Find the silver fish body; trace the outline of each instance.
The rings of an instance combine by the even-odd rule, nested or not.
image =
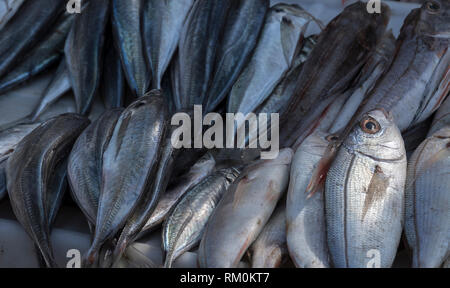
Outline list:
[[[357,118],[368,111],[381,108],[392,113],[398,127],[402,131],[425,120],[438,108],[450,90],[450,52],[449,48],[450,42],[450,37],[441,38],[433,35],[450,30],[450,3],[446,1],[435,1],[440,8],[440,12],[432,11],[426,3],[420,8],[412,10],[405,20],[397,42],[396,53],[391,65],[372,91],[368,96],[368,100],[360,108],[355,116]]]
[[[365,3],[360,1],[348,6],[335,18],[330,22],[320,35],[318,41],[310,55],[304,64],[296,85],[295,92],[289,103],[287,111],[280,116],[280,142],[282,147],[291,147],[304,131],[312,128],[317,119],[336,97],[342,94],[349,86],[366,61],[369,53],[383,35],[390,16],[389,8],[382,3],[383,14],[368,14]],[[314,113],[316,117],[312,117]]]
[[[5,76],[0,79],[0,93],[4,93],[6,91],[15,87],[44,71],[60,60],[63,53],[65,40],[74,20],[73,14],[64,13],[59,17],[54,26],[42,40],[30,51],[23,56],[23,61],[18,62],[16,66],[9,71]]]
[[[163,244],[166,255],[164,266],[170,268],[174,260],[183,253],[191,248],[200,241],[202,235],[206,224],[222,197],[239,174],[239,170],[232,168],[225,168],[213,173],[204,179],[197,185],[184,194],[171,212],[170,215],[164,223],[163,228]]]
[[[4,26],[14,15],[23,3],[26,0],[5,0],[0,3],[0,31]]]
[[[153,77],[152,84],[152,89],[161,89],[162,78],[174,54],[181,36],[181,32],[187,16],[192,7],[194,0],[169,1],[149,0],[144,2],[144,40],[146,49],[146,53],[152,72]]]
[[[81,14],[77,15],[65,45],[65,53],[68,71],[70,76],[77,106],[77,112],[83,114],[87,114],[91,108],[92,102],[97,93],[100,84],[103,59],[104,33],[108,19],[110,4],[110,0],[98,0],[96,1],[91,1]]]
[[[91,225],[95,225],[97,217],[98,205],[101,187],[102,169],[103,153],[108,144],[116,123],[123,109],[118,108],[106,111],[84,131],[78,138],[73,147],[68,160],[68,178],[73,198]]]
[[[42,114],[54,103],[60,99],[63,95],[71,90],[71,85],[70,80],[67,69],[65,59],[63,59],[55,72],[54,76],[45,89],[42,93],[40,101],[31,114],[30,118],[33,122],[37,121]]]
[[[103,65],[102,78],[100,86],[100,91],[106,108],[109,109],[123,107],[124,105],[127,89],[127,82],[125,78],[124,72],[122,68],[122,64],[116,47],[114,47],[113,42],[112,35],[106,40],[105,46],[106,50],[104,55],[105,59]]]
[[[17,62],[40,38],[43,34],[47,32],[51,26],[63,12],[65,7],[65,0],[36,0],[34,1],[25,1],[18,9],[14,15],[4,26],[0,31],[0,39],[2,39],[2,44],[0,47],[0,76],[4,76]]]
[[[309,182],[315,168],[324,154],[329,143],[327,139],[328,133],[317,131],[307,137],[296,151],[291,165],[290,180],[286,204],[287,232],[287,243],[290,255],[296,267],[307,268],[325,268],[330,267],[326,234],[325,212],[324,201],[324,189],[319,189],[314,195],[310,195],[306,192],[306,188]]]
[[[185,175],[182,175],[174,186],[163,194],[151,216],[141,231],[139,237],[147,233],[165,220],[172,208],[185,193],[195,186],[212,172],[216,162],[209,152],[207,153],[194,164]]]
[[[7,193],[6,186],[6,167],[8,156],[9,155],[5,156],[2,158],[0,155],[0,201],[5,197]]]
[[[134,102],[122,112],[115,126],[108,145],[103,153],[101,186],[94,239],[86,258],[88,265],[97,265],[99,251],[104,243],[112,238],[123,226],[128,218],[135,209],[150,187],[151,182],[150,177],[156,172],[161,143],[165,136],[167,113],[163,98],[152,95],[153,96],[143,96]]]
[[[227,96],[238,77],[249,61],[256,46],[261,33],[260,32],[264,25],[266,13],[269,9],[270,0],[251,0],[249,1],[237,1],[233,3],[233,6],[230,10],[227,21],[224,27],[224,31],[220,41],[219,48],[216,57],[214,71],[208,90],[207,97],[203,104],[207,113],[213,111],[224,99]]]
[[[31,124],[20,124],[6,130],[0,131],[0,159],[7,156],[12,153],[19,142],[28,134],[32,131],[39,126],[39,123],[35,123]]]
[[[288,256],[288,252],[286,238],[286,217],[284,207],[280,207],[276,209],[268,222],[250,248],[252,256],[252,268],[277,268],[281,266]]]
[[[428,133],[428,136],[430,136],[434,134],[434,133],[442,128],[450,125],[450,97],[447,97],[438,110],[435,115],[430,129]]]
[[[413,154],[408,163],[408,169],[405,198],[405,232],[409,245],[413,252],[413,267],[418,268],[439,268],[450,255],[449,242],[450,244],[450,196],[448,189],[450,186],[450,179],[448,176],[450,172],[450,125],[436,132],[422,143]]]
[[[232,113],[240,112],[246,114],[253,111],[268,98],[278,84],[283,78],[293,63],[295,54],[299,48],[298,45],[303,34],[308,25],[312,20],[313,17],[296,5],[278,4],[269,10],[260,36],[254,52],[248,64],[236,81],[232,88],[228,99],[227,112]]]
[[[119,51],[120,57],[127,81],[135,97],[141,97],[149,90],[151,78],[151,70],[148,66],[144,49],[143,28],[143,18],[144,4],[143,0],[112,0],[112,22],[115,45]]]
[[[72,146],[78,136],[89,123],[88,119],[75,114],[63,114],[45,122],[23,138],[9,158],[7,166],[7,187],[13,211],[19,221],[39,249],[47,266],[52,267],[56,266],[50,240],[50,233],[51,225],[61,202],[63,190],[60,185],[63,185],[66,167],[66,160]]]
[[[325,192],[325,198],[327,233],[328,245],[334,267],[391,267],[397,250],[401,235],[403,222],[404,190],[406,174],[406,154],[401,134],[391,117],[382,110],[374,110],[363,116],[345,140],[331,166],[326,179]]]
[[[203,268],[221,268],[236,267],[249,247],[256,239],[269,219],[283,193],[288,185],[290,164],[294,153],[288,148],[280,151],[277,158],[269,160],[259,160],[247,167],[239,179],[230,188],[221,201],[208,222],[200,244],[198,258],[199,265]]]

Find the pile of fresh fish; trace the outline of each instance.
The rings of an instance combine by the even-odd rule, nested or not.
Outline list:
[[[393,267],[400,252],[409,254],[411,267],[447,267],[450,260],[450,51],[450,2],[446,0],[429,0],[409,13],[397,38],[387,28],[390,18],[389,6],[382,4],[382,14],[369,14],[363,1],[351,4],[325,26],[298,5],[278,4],[270,7],[270,0],[224,1],[198,0],[83,0],[80,13],[68,14],[65,0],[4,0],[0,5],[0,105],[28,106],[16,118],[2,117],[0,123],[0,202],[8,198],[17,219],[34,243],[39,263],[43,267],[57,267],[50,234],[59,211],[69,205],[77,206],[84,215],[91,234],[91,246],[83,257],[82,267],[171,267],[184,252],[195,252],[199,267],[294,267],[310,268],[347,267]],[[237,122],[237,128],[244,127],[252,113],[279,113],[280,127],[269,127],[273,132],[278,128],[280,149],[273,159],[257,159],[267,147],[250,148],[250,138],[245,138],[246,148],[177,148],[176,126],[170,121],[173,114],[194,115],[193,105],[202,105],[204,113],[242,113],[247,116]],[[135,242],[156,232],[161,239],[164,261],[159,265],[136,251]],[[39,81],[44,82],[32,104],[18,102],[15,92]],[[306,30],[313,25],[319,26],[321,33],[306,37]]]

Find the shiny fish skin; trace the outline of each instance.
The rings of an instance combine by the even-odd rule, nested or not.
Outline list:
[[[152,89],[161,89],[161,84],[163,76],[168,66],[177,47],[186,18],[195,0],[162,1],[160,0],[146,0],[144,3],[144,40],[147,58],[152,71],[153,78],[152,83]]]
[[[444,99],[450,89],[449,72],[450,59],[449,38],[430,37],[430,34],[450,31],[450,3],[446,1],[435,1],[440,3],[442,13],[436,13],[428,12],[426,3],[421,8],[412,10],[405,20],[397,41],[396,54],[391,66],[377,84],[368,97],[368,101],[360,108],[355,116],[356,118],[368,111],[380,108],[392,113],[398,127],[402,131],[422,121],[433,113]]]
[[[257,107],[267,99],[290,68],[294,59],[295,54],[299,48],[298,45],[303,34],[308,25],[312,20],[313,17],[296,5],[277,4],[269,10],[268,14],[256,47],[250,61],[239,77],[231,90],[228,100],[227,109],[227,113],[235,113],[240,112],[245,115],[250,112],[254,111]]]
[[[432,135],[437,131],[444,127],[449,126],[450,126],[450,97],[447,96],[446,100],[444,101],[435,115],[430,129],[428,133],[428,137]]]
[[[65,0],[34,0],[32,1],[26,1],[22,4],[14,15],[5,25],[0,31],[0,38],[2,42],[0,46],[0,76],[2,76],[12,68],[23,54],[27,52],[48,30],[58,17],[64,11],[66,2]]]
[[[88,265],[96,265],[99,251],[102,245],[113,237],[123,226],[128,218],[150,187],[150,177],[156,172],[160,149],[160,144],[165,134],[167,114],[164,101],[161,97],[151,96],[143,96],[126,108],[118,119],[108,145],[103,154],[101,189],[97,215],[96,228],[93,242],[87,254],[86,260]]]
[[[65,160],[69,153],[71,148],[77,137],[89,123],[88,119],[75,114],[63,114],[45,122],[23,138],[9,158],[7,166],[7,187],[13,211],[17,218],[39,249],[48,267],[56,267],[50,240],[50,226],[54,218],[62,196],[57,194],[62,191],[53,185],[61,181],[61,169],[65,170]]]
[[[106,111],[100,117],[84,130],[75,143],[70,154],[68,164],[68,178],[73,198],[91,225],[95,225],[96,221],[101,187],[102,157],[104,151],[108,144],[118,119],[123,110],[119,108]]]
[[[73,15],[65,13],[59,17],[59,18],[43,40],[38,43],[32,50],[23,56],[24,60],[19,62],[16,67],[12,68],[5,76],[0,79],[0,94],[26,81],[44,71],[60,60],[63,53],[65,41],[74,19]]]
[[[303,64],[309,56],[313,48],[317,42],[317,37],[318,36],[314,35],[309,37],[304,40],[304,44],[300,52],[295,57],[289,70],[284,78],[280,82],[268,98],[257,108],[257,113],[278,113],[282,114],[286,109],[290,99],[293,95],[294,89],[300,73]]]
[[[208,176],[197,185],[184,194],[176,205],[163,225],[163,244],[166,256],[164,267],[170,268],[174,260],[183,253],[191,248],[200,241],[205,227],[211,215],[224,194],[232,183],[239,175],[239,170],[232,168],[226,168],[213,173]]]
[[[229,189],[215,210],[208,223],[200,243],[198,259],[201,268],[221,268],[236,267],[244,254],[257,237],[273,212],[279,199],[288,186],[290,163],[294,153],[288,148],[280,151],[278,157],[272,160],[261,160],[252,164],[242,173],[240,178]]]
[[[119,52],[122,65],[129,86],[136,97],[142,97],[149,90],[151,78],[151,71],[147,64],[144,48],[144,43],[142,30],[143,28],[143,0],[112,0],[112,22],[115,45]]]
[[[6,156],[2,158],[0,155],[0,201],[5,197],[7,193],[6,188],[6,166],[8,157]]]
[[[38,104],[33,111],[30,116],[31,122],[36,122],[43,113],[54,103],[60,99],[63,95],[71,90],[71,85],[70,80],[67,69],[65,59],[62,59],[52,79],[41,95],[41,99]]]
[[[82,13],[77,15],[65,45],[65,53],[67,65],[75,97],[77,108],[77,112],[84,115],[88,113],[92,104],[93,99],[97,94],[100,83],[103,57],[102,55],[104,43],[104,34],[106,25],[108,20],[110,0],[96,0],[89,3]]]
[[[450,186],[450,179],[448,176],[450,172],[450,125],[436,132],[428,138],[418,147],[409,160],[406,187],[405,200],[405,232],[409,245],[413,252],[413,268],[439,268],[450,255],[449,243],[450,239],[450,197],[448,189]]]
[[[178,81],[174,100],[177,110],[186,109],[191,109],[194,104],[202,105],[206,96],[208,85],[212,75],[217,46],[219,45],[220,37],[224,26],[226,22],[228,13],[234,1],[230,0],[217,1],[201,0],[196,0],[187,19],[179,40],[177,63],[175,66]]]
[[[367,59],[368,52],[373,48],[384,33],[390,15],[389,8],[382,3],[383,14],[368,14],[366,10],[366,3],[358,2],[346,7],[343,12],[331,21],[320,35],[317,43],[304,65],[295,89],[295,94],[288,106],[288,110],[280,117],[280,143],[282,147],[289,147],[298,139],[299,134],[311,127],[315,119],[310,117],[309,122],[304,119],[313,112],[320,116],[321,112],[316,106],[319,102],[323,111],[332,101],[334,97],[346,90]]]
[[[14,15],[23,3],[26,0],[2,0],[0,4],[0,31],[4,26]]]
[[[340,111],[332,126],[328,131],[330,133],[337,133],[345,128],[350,121],[360,105],[368,94],[374,87],[376,83],[389,67],[392,61],[395,52],[396,44],[396,39],[390,30],[383,37],[372,52],[360,73],[356,82],[351,89],[351,94]]]
[[[269,0],[248,0],[246,1],[236,1],[231,9],[226,23],[224,27],[224,34],[221,39],[215,62],[214,73],[212,76],[206,99],[203,104],[207,113],[215,110],[215,109],[229,93],[233,85],[249,61],[258,41],[265,19],[266,14],[269,9]]]
[[[139,236],[137,238],[141,237],[163,222],[167,217],[172,208],[185,193],[195,186],[212,172],[216,163],[210,153],[207,153],[192,166],[186,174],[177,179],[177,184],[176,184],[162,195],[154,211],[141,231]]]
[[[296,151],[291,165],[290,180],[286,204],[287,236],[287,243],[290,256],[296,267],[305,268],[329,268],[330,266],[326,234],[325,211],[324,202],[324,189],[320,188],[315,194],[311,196],[307,193],[306,189],[315,168],[324,154],[329,143],[327,139],[328,133],[317,131],[307,137]]]
[[[6,130],[0,131],[0,159],[12,153],[17,145],[23,138],[37,127],[39,126],[39,123],[34,123],[32,124],[20,124]]]
[[[347,267],[379,267],[383,268],[391,267],[395,256],[402,232],[404,197],[404,189],[406,174],[406,153],[401,135],[392,118],[382,110],[374,110],[363,116],[343,143],[327,175],[325,189],[325,201],[328,245],[333,266],[338,268]],[[361,127],[372,127],[376,133],[370,134]],[[379,125],[380,129],[377,133],[373,125]],[[380,261],[371,261],[375,254],[375,259]]]
[[[252,252],[252,268],[277,268],[281,266],[286,257],[289,257],[286,240],[286,217],[284,207],[280,207],[275,210],[270,219],[261,232],[258,237],[252,245],[250,249]]]
[[[127,84],[119,55],[115,46],[114,48],[113,42],[112,35],[106,40],[105,47],[105,52],[103,65],[102,78],[100,86],[100,91],[106,108],[110,109],[122,107],[124,106],[125,97],[127,90]]]

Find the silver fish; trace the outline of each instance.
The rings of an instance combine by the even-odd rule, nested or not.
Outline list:
[[[40,36],[46,33],[56,20],[63,12],[65,7],[65,0],[35,0],[31,1],[25,1],[18,9],[14,15],[5,25],[0,31],[0,39],[2,39],[2,45],[0,45],[0,76],[4,76],[17,62],[40,38]]]
[[[280,116],[280,142],[282,146],[291,147],[303,132],[313,127],[317,119],[333,100],[347,89],[366,61],[369,53],[375,46],[385,32],[387,22],[389,21],[390,13],[389,7],[382,3],[383,14],[368,14],[365,3],[359,1],[348,6],[335,18],[330,22],[320,35],[318,41],[310,55],[304,64],[296,85],[295,92],[288,105],[288,109]]]
[[[434,133],[442,128],[450,125],[450,97],[447,97],[438,110],[435,115],[430,129],[428,133],[428,136],[430,136],[434,134]]]
[[[405,198],[405,232],[409,245],[413,252],[413,267],[418,268],[439,268],[450,255],[449,242],[450,244],[450,196],[448,189],[450,186],[450,142],[450,125],[437,131],[420,145],[413,154],[408,163],[408,169]]]
[[[148,0],[144,2],[144,40],[147,58],[152,71],[153,78],[152,83],[152,89],[161,89],[162,78],[178,45],[179,40],[181,36],[181,32],[187,16],[195,0],[166,1],[154,0]]]
[[[174,61],[178,62],[175,66],[177,77],[177,84],[174,90],[174,102],[177,110],[186,109],[192,109],[192,105],[196,104],[201,105],[206,97],[208,85],[213,72],[213,67],[217,48],[223,28],[226,22],[229,11],[235,1],[227,0],[220,1],[196,0],[182,30],[178,48],[178,56]]]
[[[4,26],[14,15],[23,3],[26,0],[2,0],[0,3],[0,31]]]
[[[343,143],[327,175],[325,189],[325,201],[328,244],[332,262],[335,267],[391,267],[395,256],[402,232],[403,216],[404,190],[406,174],[406,154],[402,137],[400,132],[391,116],[382,110],[374,110],[363,116]]]
[[[118,48],[123,69],[130,88],[135,96],[140,97],[144,95],[149,90],[151,78],[151,70],[148,66],[144,49],[143,28],[143,18],[144,4],[143,0],[112,0],[112,22],[115,45]]]
[[[284,205],[276,209],[268,222],[250,248],[252,256],[252,268],[277,268],[281,266],[288,256],[288,252],[286,238],[286,217]]]
[[[14,127],[1,131],[0,132],[0,159],[7,156],[12,153],[19,142],[27,135],[32,131],[39,126],[39,123],[34,123],[32,124],[20,124]]]
[[[101,186],[103,154],[108,144],[118,119],[124,109],[118,108],[107,111],[89,126],[83,132],[78,138],[73,147],[68,160],[68,178],[73,198],[91,225],[95,225],[97,217],[98,205],[100,194]]]
[[[369,95],[367,100],[360,108],[355,116],[355,120],[366,112],[380,107],[392,113],[398,127],[403,131],[421,122],[430,116],[438,108],[449,92],[450,86],[450,37],[441,38],[436,35],[444,31],[450,31],[450,5],[448,1],[435,0],[436,7],[432,7],[426,3],[420,8],[412,10],[405,20],[397,42],[396,54],[389,69],[383,76]]]
[[[257,107],[267,99],[288,71],[294,61],[294,57],[299,48],[298,46],[301,38],[305,30],[313,19],[311,15],[296,5],[278,4],[269,10],[261,34],[254,52],[248,64],[234,84],[232,88],[228,99],[227,112],[232,113],[242,112],[245,115],[250,112],[254,111]]]
[[[9,155],[7,155],[3,157],[0,156],[0,201],[5,197],[7,193],[6,188],[6,166],[8,158]]]
[[[161,142],[164,138],[166,127],[167,112],[164,101],[160,96],[143,96],[126,108],[120,116],[116,124],[108,145],[103,154],[101,189],[98,207],[96,226],[93,242],[86,256],[87,265],[97,265],[98,253],[103,244],[114,237],[123,226],[140,201],[150,189],[151,181],[149,177],[156,172]]]
[[[214,210],[224,194],[230,186],[239,175],[239,170],[232,168],[225,168],[211,174],[183,195],[178,202],[163,225],[163,244],[166,255],[164,267],[170,268],[174,260],[199,242],[203,233],[205,226]]]
[[[75,97],[78,113],[87,114],[91,107],[93,99],[97,94],[100,83],[103,59],[104,33],[108,19],[110,2],[109,0],[96,0],[89,3],[82,13],[77,15],[65,45],[65,53],[67,65]]]
[[[48,267],[56,267],[50,239],[50,228],[61,202],[63,189],[59,189],[65,174],[67,156],[73,144],[78,136],[89,123],[88,119],[75,114],[64,114],[46,121],[22,139],[8,160],[7,169],[7,188],[13,211],[19,221],[40,251]]]
[[[38,104],[33,111],[30,116],[31,121],[35,122],[48,108],[65,94],[71,90],[71,85],[69,76],[67,71],[65,58],[63,59],[59,65],[52,79],[47,86],[41,95],[41,99]]]
[[[265,17],[270,5],[270,0],[248,0],[246,1],[234,1],[233,6],[230,10],[227,21],[224,27],[224,31],[219,44],[215,62],[214,72],[210,81],[206,99],[203,104],[207,113],[215,110],[228,94],[242,71],[248,63],[257,44],[265,21]]]
[[[59,17],[54,26],[42,40],[29,52],[23,56],[23,61],[19,61],[5,76],[0,79],[0,93],[3,93],[17,86],[44,71],[60,60],[63,53],[65,40],[74,20],[73,14],[65,13]]]
[[[167,191],[162,195],[154,211],[137,238],[141,237],[146,234],[164,221],[167,217],[169,212],[172,208],[185,193],[195,186],[212,172],[216,162],[210,153],[206,153],[203,157],[198,160],[189,170],[186,174],[177,179],[175,184]]]
[[[127,84],[118,51],[113,44],[112,33],[106,41],[105,46],[106,50],[104,55],[105,59],[103,64],[102,79],[100,86],[100,91],[106,108],[110,109],[122,107],[124,106],[125,99],[127,91]]]
[[[211,268],[221,268],[236,267],[249,247],[256,239],[274,211],[278,201],[288,186],[290,165],[293,155],[292,149],[288,148],[280,151],[277,158],[270,160],[260,160],[250,165],[241,175],[240,179],[232,185],[215,210],[208,223],[200,243],[198,259],[200,267]]]
[[[330,267],[326,234],[324,197],[324,189],[321,187],[314,195],[310,195],[306,192],[306,188],[309,182],[315,168],[325,152],[329,142],[328,139],[333,136],[321,131],[316,131],[308,137],[303,142],[296,151],[291,165],[290,180],[286,204],[287,232],[287,243],[290,256],[296,267],[307,268],[326,268]]]

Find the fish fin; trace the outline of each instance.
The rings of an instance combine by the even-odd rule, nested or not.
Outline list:
[[[124,256],[131,265],[131,266],[139,268],[157,268],[157,265],[149,258],[143,253],[136,248],[132,246],[129,246],[124,254]]]
[[[337,147],[336,143],[330,143],[325,153],[314,170],[310,181],[306,189],[305,193],[308,194],[307,199],[311,198],[319,189],[319,188],[323,186],[325,182],[327,174],[330,168],[335,156],[337,151]]]
[[[389,185],[390,179],[387,175],[384,174],[380,166],[376,165],[375,170],[373,174],[367,190],[364,202],[363,210],[362,215],[362,222],[366,215],[368,210],[373,203],[379,199],[383,197],[386,192]]]

